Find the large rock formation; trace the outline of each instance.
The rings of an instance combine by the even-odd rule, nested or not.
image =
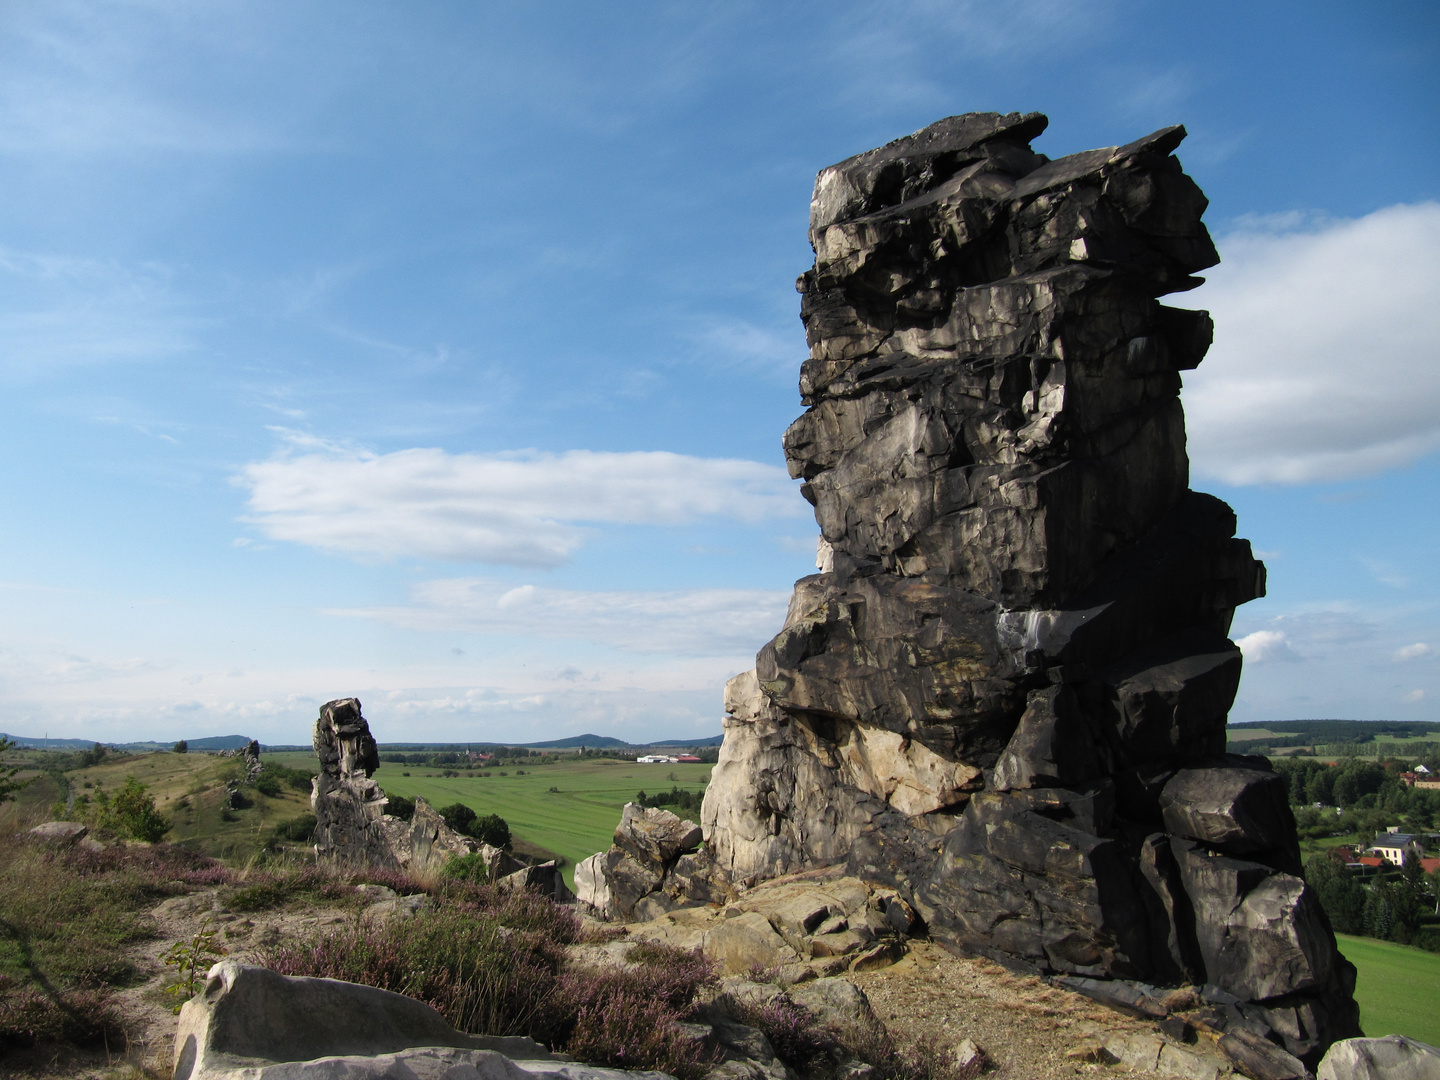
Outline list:
[[[900,891],[938,937],[1045,974],[1204,986],[1235,1029],[1259,1034],[1313,1065],[1331,1040],[1358,1033],[1352,967],[1339,956],[1323,912],[1300,876],[1296,833],[1279,781],[1264,759],[1225,756],[1225,720],[1240,678],[1241,654],[1227,636],[1235,606],[1263,594],[1264,574],[1223,501],[1189,490],[1180,373],[1199,364],[1212,340],[1208,314],[1161,305],[1155,298],[1194,287],[1218,257],[1200,217],[1208,202],[1173,154],[1186,132],[1172,126],[1130,144],[1049,160],[1028,145],[1047,125],[1042,114],[971,114],[950,119],[820,172],[810,210],[815,264],[797,283],[811,353],[800,369],[804,413],[783,436],[788,462],[820,524],[819,573],[798,581],[782,631],[727,688],[725,740],[702,811],[708,889],[733,892],[774,876],[831,863]]]

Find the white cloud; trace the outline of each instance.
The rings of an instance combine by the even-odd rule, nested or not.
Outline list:
[[[1236,643],[1242,651],[1245,661],[1250,664],[1261,664],[1276,661],[1297,661],[1302,659],[1291,646],[1284,632],[1271,630],[1259,630],[1240,638]]]
[[[407,629],[583,639],[624,650],[706,656],[749,656],[780,630],[784,618],[789,592],[772,590],[704,589],[661,591],[587,591],[552,589],[526,585],[514,588],[480,578],[438,579],[416,585],[409,606],[333,610],[325,613],[374,619]]]
[[[1187,375],[1184,397],[1194,471],[1232,483],[1307,483],[1361,475],[1407,465],[1440,447],[1440,230],[1440,202],[1391,206],[1355,220],[1325,221],[1302,229],[1293,218],[1251,220],[1217,242],[1224,262],[1209,273],[1209,283],[1193,296],[1194,305],[1210,309],[1216,321],[1216,342],[1197,371]]]
[[[1428,656],[1433,654],[1434,650],[1427,643],[1415,643],[1401,648],[1394,653],[1392,659],[1396,662],[1403,662]]]
[[[410,449],[383,455],[292,436],[290,448],[267,461],[246,466],[237,481],[250,488],[248,521],[271,538],[359,556],[413,556],[529,567],[551,567],[561,564],[584,542],[586,523],[680,525],[718,516],[752,523],[771,518],[803,516],[808,510],[783,469],[751,461],[697,458],[663,451],[615,453],[578,450],[552,455],[530,451],[493,455],[451,454],[439,449]]]
[[[1424,689],[1416,689],[1409,692],[1403,696],[1402,701],[1408,704],[1419,703],[1426,697]]]

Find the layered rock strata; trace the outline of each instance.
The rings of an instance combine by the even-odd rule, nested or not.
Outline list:
[[[1226,756],[1224,724],[1240,678],[1241,654],[1227,636],[1235,607],[1264,593],[1264,574],[1223,501],[1189,490],[1180,373],[1199,365],[1213,337],[1207,313],[1163,305],[1156,298],[1195,287],[1218,258],[1201,217],[1208,202],[1173,154],[1186,132],[1169,127],[1130,144],[1050,160],[1029,147],[1048,122],[1041,114],[971,114],[948,119],[819,173],[810,210],[815,264],[798,282],[810,353],[799,374],[804,413],[784,435],[785,456],[820,525],[818,573],[797,582],[782,631],[727,688],[725,740],[702,811],[706,858],[698,898],[811,867],[844,864],[853,876],[894,886],[939,938],[1044,974],[1205,986],[1230,1022],[1313,1065],[1330,1041],[1358,1033],[1352,967],[1338,955],[1325,915],[1299,875],[1298,841],[1280,781],[1264,759]]]

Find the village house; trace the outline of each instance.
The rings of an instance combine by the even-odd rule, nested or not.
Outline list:
[[[1401,866],[1407,856],[1413,859],[1421,859],[1424,854],[1424,843],[1421,837],[1396,831],[1388,831],[1377,836],[1374,844],[1370,849],[1370,853],[1380,857],[1396,866]]]

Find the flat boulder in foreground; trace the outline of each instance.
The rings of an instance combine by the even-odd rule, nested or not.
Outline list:
[[[622,1077],[672,1080],[658,1071],[631,1073],[559,1061],[528,1037],[475,1037],[451,1028],[433,1008],[413,999],[376,988],[329,979],[288,977],[260,968],[225,960],[211,968],[202,992],[181,1008],[173,1080],[390,1080],[618,1080]]]

